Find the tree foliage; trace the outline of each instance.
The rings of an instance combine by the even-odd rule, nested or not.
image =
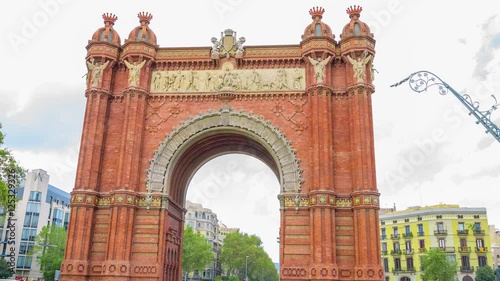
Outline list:
[[[53,280],[54,278],[55,271],[60,269],[61,263],[64,257],[64,252],[66,244],[67,233],[64,227],[54,225],[49,227],[45,226],[35,239],[35,245],[32,250],[33,257],[36,257],[40,265],[44,280]]]
[[[241,280],[245,277],[245,273],[247,273],[250,280],[267,281],[278,281],[278,273],[272,261],[268,255],[264,250],[262,246],[262,242],[260,238],[254,235],[249,235],[245,233],[235,232],[227,235],[224,241],[220,258],[223,269],[227,277],[237,276]]]
[[[446,254],[438,249],[433,249],[427,254],[422,257],[422,264],[424,268],[422,278],[428,281],[454,281],[456,277],[457,266],[456,262],[449,259]]]
[[[1,258],[0,259],[0,278],[5,279],[13,275],[14,272],[12,271],[9,265],[5,259]]]
[[[183,247],[182,254],[182,269],[185,274],[189,274],[195,270],[203,270],[214,258],[214,252],[212,252],[212,245],[210,245],[205,237],[198,233],[195,233],[192,227],[188,226],[184,231]]]
[[[24,171],[19,164],[12,155],[11,151],[4,147],[3,148],[4,140],[5,136],[2,131],[2,126],[0,122],[0,206],[5,210],[9,209],[7,207],[9,200],[8,195],[9,186],[13,185],[13,186],[17,187],[25,175]]]
[[[476,275],[475,280],[478,281],[495,281],[495,275],[494,270],[489,266],[487,265],[479,267],[476,271]]]

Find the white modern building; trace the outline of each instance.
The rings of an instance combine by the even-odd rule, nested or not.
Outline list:
[[[4,220],[0,227],[0,238],[3,246],[0,249],[1,256],[10,261],[12,255],[15,255],[15,275],[10,278],[28,277],[28,280],[41,280],[42,275],[40,271],[40,266],[35,257],[28,254],[35,244],[35,238],[41,231],[43,226],[56,225],[67,227],[69,219],[70,207],[69,209],[70,198],[70,194],[60,189],[49,184],[49,176],[46,171],[38,168],[27,173],[26,178],[16,190],[16,197],[18,200],[14,213],[7,212]],[[14,245],[11,241],[15,241]]]

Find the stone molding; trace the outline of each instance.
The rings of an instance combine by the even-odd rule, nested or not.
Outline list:
[[[296,151],[292,148],[291,143],[282,132],[269,121],[260,116],[242,111],[235,111],[229,107],[225,106],[216,111],[212,110],[205,113],[196,115],[183,122],[170,133],[160,145],[157,151],[155,151],[150,167],[147,171],[147,177],[146,184],[148,193],[156,192],[167,193],[170,191],[168,177],[173,168],[172,162],[179,154],[180,148],[195,136],[207,130],[216,128],[242,130],[248,133],[256,138],[260,138],[267,146],[274,159],[278,160],[277,165],[279,169],[280,177],[279,179],[281,187],[280,193],[298,193],[301,189],[301,184],[304,182],[301,176],[302,170],[299,166],[300,161],[296,156]]]

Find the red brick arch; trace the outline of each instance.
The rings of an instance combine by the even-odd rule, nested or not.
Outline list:
[[[180,281],[185,195],[190,178],[202,164],[218,155],[233,152],[249,154],[259,158],[271,168],[280,182],[280,280],[372,280],[381,281],[383,277],[378,224],[379,196],[376,185],[371,96],[374,91],[371,61],[375,53],[375,42],[368,26],[359,20],[360,6],[348,9],[350,20],[343,30],[341,40],[335,41],[328,26],[321,21],[323,9],[312,9],[313,22],[305,31],[301,41],[294,45],[243,46],[244,41],[228,28],[220,39],[212,39],[213,47],[163,48],[157,45],[155,33],[148,27],[153,17],[147,13],[140,13],[141,28],[135,28],[124,45],[113,27],[116,16],[109,14],[104,15],[105,27],[98,30],[89,42],[86,62],[89,69],[86,93],[87,101],[77,173],[71,201],[72,212],[68,230],[68,242],[61,270],[61,281]],[[356,35],[351,28],[355,22],[362,27]],[[320,22],[323,29],[318,34],[314,27]]]

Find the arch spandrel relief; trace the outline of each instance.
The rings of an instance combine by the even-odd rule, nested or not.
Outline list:
[[[239,91],[243,92],[248,91],[300,91],[305,90],[305,68],[299,68],[261,69],[254,69],[234,70],[228,67],[221,70],[188,70],[166,71],[153,71],[150,88],[150,92],[158,94],[165,93],[200,92],[217,92],[223,90]]]

